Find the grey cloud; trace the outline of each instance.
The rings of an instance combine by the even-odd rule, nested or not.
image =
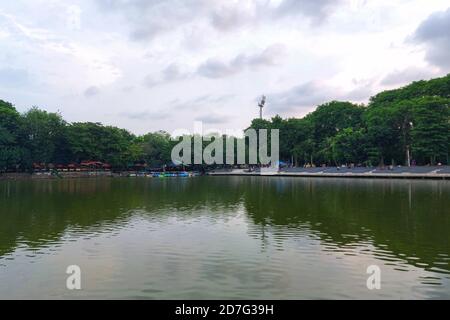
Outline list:
[[[163,80],[167,82],[178,80],[185,78],[187,75],[187,74],[182,72],[177,64],[173,63],[163,70],[162,75],[163,73]]]
[[[190,74],[183,72],[177,64],[173,63],[167,67],[163,70],[162,69],[161,75],[155,78],[153,74],[148,75],[144,78],[143,83],[145,87],[152,88],[162,84],[180,80],[187,78]]]
[[[84,91],[84,96],[88,98],[94,97],[100,93],[100,89],[99,88],[95,86],[92,86],[88,88]]]
[[[199,121],[210,124],[223,124],[229,122],[231,118],[227,115],[213,114],[208,114],[200,116],[194,119],[197,121]]]
[[[267,48],[260,53],[249,55],[241,54],[237,56],[228,63],[215,59],[209,59],[198,67],[197,72],[199,75],[210,78],[222,78],[230,76],[240,72],[244,70],[248,67],[253,68],[258,68],[264,66],[272,66],[277,64],[277,60],[284,52],[284,46],[277,44]]]
[[[140,27],[132,31],[130,35],[131,39],[138,41],[140,41],[152,39],[157,35],[169,29],[170,28],[154,23],[150,23],[150,24],[144,27]]]
[[[391,86],[401,85],[409,83],[413,81],[424,80],[431,78],[435,74],[430,69],[412,67],[402,70],[397,70],[389,74],[384,78],[382,79],[381,83],[382,85]]]
[[[445,11],[437,12],[428,17],[425,21],[423,21],[415,32],[413,38],[414,41],[422,43],[426,46],[426,59],[431,63],[445,70],[450,69],[450,60],[449,56],[450,48],[450,7]]]
[[[359,102],[366,101],[373,93],[374,80],[373,79],[367,80],[355,82],[355,88],[349,91],[344,91],[338,88],[316,81],[311,81],[294,87],[287,91],[268,95],[268,111],[274,114],[277,113],[290,113],[296,110],[303,109],[308,109],[333,100],[347,100],[355,102]]]
[[[268,105],[271,111],[275,113],[291,112],[296,108],[302,108],[316,106],[333,98],[336,90],[317,82],[312,81],[300,85],[284,92],[271,95],[268,96]]]
[[[131,27],[130,35],[131,39],[139,41],[150,40],[159,34],[168,32],[180,26],[190,22],[197,18],[209,8],[214,1],[202,0],[105,0],[97,0],[96,3],[102,10],[118,13],[124,16],[127,22]]]
[[[208,96],[208,100],[207,98],[206,101],[211,103],[218,104],[231,101],[233,99],[237,96],[233,94],[223,94],[225,95],[215,96]]]
[[[170,118],[171,114],[167,111],[165,110],[161,110],[163,111],[150,111],[130,112],[124,112],[119,115],[133,120],[164,120]]]
[[[152,88],[158,85],[160,82],[156,80],[155,79],[152,75],[148,75],[144,78],[143,82],[144,86],[149,87],[147,88]]]
[[[224,9],[216,10],[211,14],[211,23],[217,30],[224,31],[229,31],[234,30],[242,26],[250,23],[254,21],[255,17],[254,13],[244,10],[237,6],[228,9]]]
[[[321,22],[329,15],[340,5],[345,2],[342,0],[283,0],[276,10],[276,14],[280,16],[286,16],[300,14],[304,16],[309,18],[315,22]]]
[[[103,9],[118,10],[120,10],[126,7],[138,10],[146,9],[156,5],[159,3],[163,2],[163,0],[96,0],[97,4]]]
[[[189,109],[193,110],[198,109],[205,107],[209,107],[213,106],[220,107],[225,103],[232,100],[237,96],[230,94],[226,94],[222,95],[217,95],[219,96],[211,95],[205,95],[194,98],[187,101],[181,101],[178,99],[171,101],[170,104],[173,108],[180,109]]]
[[[124,86],[123,88],[122,86],[122,91],[126,93],[128,93],[132,92],[135,88],[134,86]]]
[[[322,22],[338,7],[346,1],[344,0],[284,0],[276,7],[270,6],[268,1],[264,2],[253,1],[253,6],[243,6],[238,4],[234,6],[222,7],[215,9],[211,16],[211,22],[214,27],[221,31],[228,31],[236,29],[249,24],[254,24],[267,22],[267,24],[286,17],[300,15],[316,23]]]
[[[177,98],[168,103],[169,107],[163,110],[146,110],[135,112],[123,112],[118,115],[133,120],[165,120],[171,118],[173,114],[177,111],[190,110],[188,111],[200,110],[204,111],[207,106],[210,111],[212,106],[219,107],[234,98],[234,95],[220,95],[216,96],[212,95],[205,95],[186,101],[181,101]],[[220,124],[228,122],[231,118],[227,115],[222,115],[218,113],[205,113],[202,115],[197,117],[195,120],[211,124]]]
[[[219,60],[215,59],[209,59],[199,66],[197,72],[198,74],[208,78],[221,78],[236,74],[239,70],[236,65],[232,64],[227,64]]]
[[[211,58],[199,65],[194,73],[190,73],[182,70],[178,64],[172,63],[163,70],[160,75],[156,77],[152,74],[146,76],[143,81],[144,86],[151,88],[162,84],[185,79],[197,75],[213,79],[228,77],[243,71],[248,68],[255,69],[266,66],[273,66],[277,64],[278,60],[285,52],[285,47],[280,44],[275,44],[268,47],[259,53],[247,55],[248,54],[240,54],[235,57],[229,62],[224,62],[217,59]]]
[[[353,89],[348,92],[343,93],[339,94],[338,95],[335,99],[346,100],[348,100],[352,102],[367,102],[370,96],[371,96],[375,93],[373,89],[374,83],[371,81],[368,82],[360,85]]]
[[[130,34],[131,39],[139,41],[150,40],[160,34],[168,32],[205,17],[209,17],[210,24],[218,31],[230,31],[250,24],[254,25],[262,21],[269,23],[288,16],[294,16],[299,14],[315,22],[321,21],[325,18],[345,0],[283,0],[278,7],[271,6],[269,1],[249,1],[245,6],[240,2],[232,3],[228,0],[150,0],[95,0],[102,11],[120,13],[131,27]]]
[[[276,65],[278,61],[279,57],[283,55],[285,51],[285,47],[280,44],[275,44],[265,49],[265,50],[258,54],[248,56],[246,55],[240,55],[234,59],[233,64],[237,66],[248,66],[252,67],[269,66]]]

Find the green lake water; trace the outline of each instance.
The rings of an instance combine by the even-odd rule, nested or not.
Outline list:
[[[324,179],[261,177],[197,177],[160,179],[144,178],[115,178],[43,181],[0,181],[0,299],[22,298],[34,299],[313,299],[450,299],[450,181]],[[69,291],[66,287],[68,265],[78,265],[81,269],[82,290]],[[366,268],[376,264],[381,270],[381,290],[368,290]]]

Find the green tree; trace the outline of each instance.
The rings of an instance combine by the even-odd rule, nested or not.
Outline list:
[[[306,117],[302,119],[289,119],[290,127],[290,138],[292,141],[292,153],[294,157],[294,163],[297,167],[300,164],[313,163],[315,159],[313,159],[315,152],[314,129],[314,125],[309,117]]]
[[[379,165],[384,166],[385,164],[385,159],[391,157],[398,150],[399,146],[398,127],[397,129],[395,118],[396,111],[389,107],[383,106],[369,106],[369,107],[364,116],[367,129],[367,138],[369,142],[368,153],[369,161],[374,164],[378,163]]]
[[[362,117],[365,110],[363,106],[348,102],[333,101],[319,106],[310,116],[314,126],[315,158],[321,163],[328,163],[332,162],[331,139],[341,131],[346,128],[359,129],[362,125]]]
[[[449,109],[450,103],[450,99],[435,97],[427,97],[414,100],[414,109],[415,119],[412,131],[412,141],[413,152],[429,161],[431,165],[435,164],[437,160],[444,159],[447,161],[449,150],[450,114]]]
[[[337,134],[331,141],[333,158],[336,164],[346,164],[350,163],[359,164],[365,162],[367,158],[367,146],[366,135],[363,129],[355,130],[351,128],[346,128]]]
[[[411,164],[411,158],[412,130],[414,123],[414,101],[408,100],[403,100],[394,105],[394,115],[396,123],[396,129],[398,130],[399,144],[403,153],[404,157],[403,163],[408,166]]]
[[[149,165],[155,167],[170,164],[171,162],[171,153],[172,145],[169,133],[162,131],[158,131],[160,132],[151,133],[144,135],[141,139],[142,159]]]
[[[126,130],[110,126],[104,126],[99,123],[73,123],[68,128],[68,139],[73,160],[77,162],[91,160],[107,162],[116,168],[124,168],[134,163],[135,159],[135,154],[133,154],[133,142],[136,137]]]
[[[34,107],[23,115],[22,126],[22,133],[24,137],[24,146],[27,152],[27,159],[33,163],[46,163],[59,162],[60,159],[65,156],[66,151],[66,123],[59,114],[46,112]]]
[[[370,105],[388,105],[393,103],[397,101],[405,100],[409,100],[417,98],[426,97],[424,96],[437,97],[450,98],[450,73],[447,76],[426,81],[417,81],[410,84],[402,88],[397,89],[393,90],[384,91],[376,95],[370,99]]]
[[[11,168],[17,169],[20,162],[23,151],[20,145],[19,140],[20,115],[11,103],[0,100],[0,172],[5,171]]]

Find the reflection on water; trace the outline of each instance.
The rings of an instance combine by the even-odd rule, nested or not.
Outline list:
[[[243,298],[300,299],[308,298],[450,298],[450,183],[443,181],[370,180],[244,177],[203,177],[187,179],[119,179],[0,182],[0,298],[166,298],[170,299]],[[74,292],[65,290],[66,267],[74,263],[82,268],[82,291]],[[373,264],[380,265],[382,272],[382,290],[371,291],[366,288],[366,268]]]

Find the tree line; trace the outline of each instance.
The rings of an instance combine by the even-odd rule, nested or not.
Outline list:
[[[445,77],[424,81],[415,82],[403,88],[381,92],[370,99],[368,105],[360,105],[347,102],[334,101],[318,106],[315,111],[300,119],[296,118],[283,119],[277,115],[270,120],[255,119],[250,126],[255,129],[280,129],[280,158],[293,162],[298,165],[310,164],[331,166],[344,164],[367,165],[407,165],[413,163],[421,165],[449,164],[450,138],[450,74]]]
[[[424,81],[415,82],[403,88],[382,92],[371,98],[367,105],[359,105],[348,102],[332,101],[319,106],[305,117],[284,119],[277,115],[270,120],[254,119],[249,127],[255,129],[280,129],[280,159],[300,165],[308,164],[325,165],[357,164],[366,165],[405,164],[413,162],[423,165],[441,163],[449,164],[450,136],[450,74],[445,77]],[[24,113],[19,113],[11,103],[0,100],[0,172],[9,171],[23,171],[32,170],[34,164],[66,164],[92,160],[105,162],[117,169],[124,169],[139,163],[152,167],[157,167],[171,163],[171,150],[178,141],[173,141],[167,132],[160,131],[139,136],[135,135],[124,129],[90,122],[68,123],[57,113],[48,112],[34,107]]]
[[[20,114],[11,103],[0,100],[0,172],[11,171],[28,171],[32,169],[34,164],[61,164],[78,163],[91,160],[100,161],[110,164],[114,169],[125,169],[138,163],[145,163],[157,167],[169,162],[171,149],[175,142],[171,141],[169,134],[163,131],[137,136],[124,129],[111,126],[105,126],[99,123],[68,123],[58,113],[51,113],[34,107],[25,113]]]

